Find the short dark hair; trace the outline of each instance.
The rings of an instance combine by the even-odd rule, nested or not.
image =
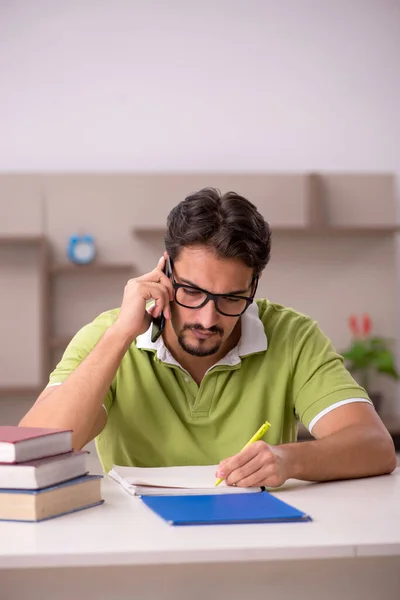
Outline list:
[[[254,275],[259,275],[269,262],[271,249],[271,232],[269,226],[257,209],[249,200],[232,191],[226,193],[222,195],[219,190],[212,188],[205,188],[187,197],[171,210],[167,219],[167,229],[165,237],[165,247],[172,260],[177,259],[182,249],[187,246],[202,245],[210,247],[220,258],[236,258],[254,269]]]

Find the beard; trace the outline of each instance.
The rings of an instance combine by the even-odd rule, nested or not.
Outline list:
[[[200,357],[205,357],[213,355],[217,353],[222,345],[223,337],[223,330],[216,326],[214,326],[208,329],[203,328],[200,324],[186,324],[178,331],[174,328],[174,323],[172,323],[174,329],[177,336],[177,339],[180,346],[185,352],[193,356]],[[206,339],[198,339],[195,343],[190,343],[185,340],[185,331],[195,330],[208,333],[210,332],[219,334],[219,338],[210,346],[210,340]]]

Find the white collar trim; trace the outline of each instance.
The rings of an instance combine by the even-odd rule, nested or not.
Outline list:
[[[228,365],[232,366],[240,363],[242,357],[256,353],[266,351],[268,347],[268,340],[264,330],[264,327],[259,317],[257,304],[253,302],[241,318],[241,326],[242,328],[241,337],[237,345],[212,367],[219,365]],[[165,345],[161,336],[154,344],[151,340],[151,332],[152,326],[143,334],[137,337],[135,346],[139,349],[155,351],[158,359],[165,363],[182,367],[174,358]]]

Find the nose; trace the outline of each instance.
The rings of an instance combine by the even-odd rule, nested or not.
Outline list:
[[[201,324],[205,329],[209,329],[213,326],[217,324],[219,320],[219,314],[215,307],[215,303],[211,298],[206,304],[206,305],[196,311],[197,313],[197,323]]]

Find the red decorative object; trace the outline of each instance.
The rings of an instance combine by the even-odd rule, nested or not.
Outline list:
[[[367,313],[362,316],[362,330],[363,336],[368,337],[372,330],[372,322],[370,317]]]
[[[371,378],[374,371],[378,373],[391,377],[395,380],[399,380],[400,376],[396,368],[394,350],[393,351],[394,340],[375,335],[371,336],[372,328],[372,320],[369,314],[364,313],[359,317],[356,315],[351,315],[348,320],[349,328],[352,335],[352,339],[348,348],[341,352],[344,359],[349,370],[368,393],[377,410],[379,409],[382,392],[370,389],[373,384]]]
[[[359,328],[358,321],[357,317],[355,315],[351,315],[349,318],[349,326],[353,336],[357,337],[358,336],[360,332]]]

